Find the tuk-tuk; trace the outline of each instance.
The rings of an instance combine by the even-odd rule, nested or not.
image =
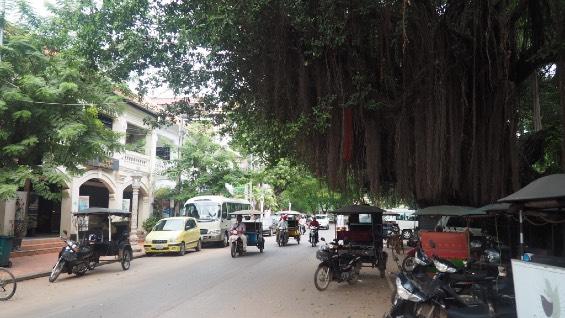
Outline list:
[[[380,277],[384,279],[388,254],[383,249],[383,226],[382,215],[384,210],[374,206],[364,205],[351,205],[329,212],[338,216],[341,215],[340,219],[346,220],[344,225],[336,228],[335,237],[338,242],[343,241],[339,248],[345,252],[361,257],[361,262],[363,267],[377,267],[380,272]]]
[[[54,267],[49,278],[49,282],[54,282],[62,271],[80,276],[85,274],[89,270],[93,270],[100,261],[100,257],[107,256],[115,256],[120,262],[123,270],[128,270],[133,256],[133,251],[129,241],[129,220],[131,212],[117,209],[99,208],[89,208],[73,213],[73,223],[77,228],[78,236],[76,241],[66,238],[62,238],[66,243],[59,254],[58,261]]]
[[[247,239],[247,246],[257,246],[261,254],[263,252],[264,246],[265,241],[263,237],[262,213],[260,211],[252,210],[243,210],[230,213],[233,216],[242,215],[243,220],[242,221],[245,225],[245,235]],[[236,255],[243,256],[243,246],[241,240],[233,238],[230,232],[231,252],[231,256],[236,258]]]
[[[277,228],[277,243],[281,246],[286,246],[287,242],[290,237],[294,238],[297,242],[297,244],[300,244],[301,235],[299,221],[300,213],[296,211],[281,211],[276,214],[279,220],[281,216],[286,215],[288,228],[287,229],[287,236],[281,241],[278,234],[279,232]]]

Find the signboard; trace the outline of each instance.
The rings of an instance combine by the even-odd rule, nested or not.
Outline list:
[[[76,224],[78,231],[84,231],[88,229],[88,216],[84,216],[86,217],[80,217],[76,219],[77,224]],[[89,196],[79,196],[78,207],[78,211],[80,211],[89,208]]]
[[[565,268],[558,267],[536,263],[517,260],[512,259],[512,266],[513,276],[516,299],[517,313],[519,318],[565,318],[565,284]]]
[[[420,231],[420,240],[422,248],[427,255],[433,255],[451,260],[464,260],[469,258],[470,251],[469,248],[469,239],[468,232],[434,232]]]
[[[130,211],[130,199],[122,199],[122,210],[129,211]]]
[[[78,208],[78,212],[79,211],[89,208],[89,196],[79,196]]]

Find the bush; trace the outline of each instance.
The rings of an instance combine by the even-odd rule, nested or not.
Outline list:
[[[153,213],[149,218],[144,221],[142,226],[144,230],[148,233],[149,233],[156,224],[161,218],[157,213]]]

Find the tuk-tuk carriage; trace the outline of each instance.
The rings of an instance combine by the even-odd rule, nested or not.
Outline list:
[[[263,228],[261,215],[263,214],[259,211],[253,210],[243,210],[230,213],[233,216],[242,215],[243,219],[242,221],[245,225],[245,235],[247,239],[247,246],[257,246],[261,254],[263,252],[265,241],[263,237]],[[236,258],[236,255],[243,256],[243,247],[242,243],[240,239],[232,239],[232,236],[230,232],[231,252],[231,256]]]
[[[341,208],[330,213],[343,216],[341,219],[347,220],[345,225],[336,228],[335,236],[337,241],[343,241],[343,245],[338,246],[345,253],[349,253],[361,257],[361,262],[363,267],[377,267],[380,272],[380,277],[384,279],[388,254],[383,249],[383,229],[382,214],[385,211],[377,207],[366,205],[352,205]]]
[[[287,215],[287,226],[288,224],[287,233],[287,237],[280,243],[278,228],[277,231],[277,243],[281,246],[285,246],[287,242],[290,237],[294,238],[297,242],[297,244],[300,244],[301,235],[299,221],[299,217],[301,217],[301,213],[294,211],[281,211],[276,214],[277,216],[277,223],[282,215]]]
[[[128,270],[133,256],[133,251],[129,241],[129,220],[131,212],[117,209],[99,208],[89,208],[73,213],[73,222],[77,227],[78,236],[76,241],[68,238],[61,238],[68,244],[60,251],[58,261],[54,267],[49,278],[50,282],[54,282],[62,271],[80,276],[85,274],[89,270],[93,270],[100,261],[100,257],[109,256],[113,256],[117,258],[121,264],[123,270]]]

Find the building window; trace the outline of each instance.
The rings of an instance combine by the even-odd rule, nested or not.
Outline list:
[[[125,146],[126,150],[137,152],[145,155],[145,148],[146,142],[147,130],[129,123],[128,122],[126,132],[126,142]]]
[[[106,115],[102,114],[98,114],[98,118],[103,124],[107,129],[112,130],[113,123],[113,119],[110,117]]]
[[[156,156],[164,160],[170,160],[170,147],[168,146],[157,146],[156,149]]]

